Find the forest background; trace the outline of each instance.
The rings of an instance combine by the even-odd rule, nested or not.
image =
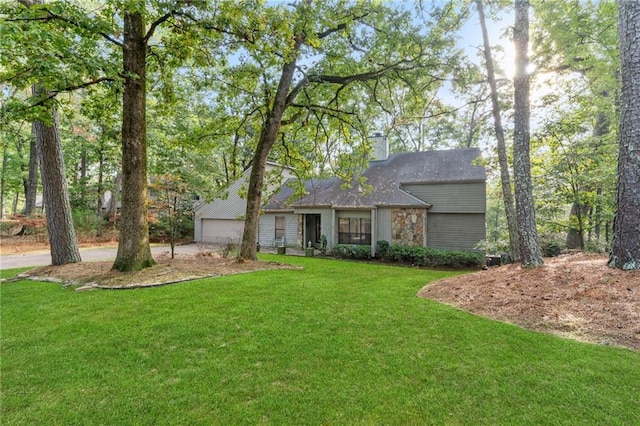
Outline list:
[[[379,130],[388,136],[392,152],[481,146],[489,173],[486,251],[509,252],[509,241],[496,148],[496,132],[475,1],[350,3],[341,1],[316,3],[310,2],[123,2],[112,0],[101,2],[2,2],[0,58],[2,167],[0,185],[2,219],[21,215],[37,225],[42,203],[35,202],[44,189],[37,178],[36,121],[58,128],[69,202],[77,234],[99,236],[115,228],[119,193],[123,183],[123,159],[136,157],[126,152],[126,108],[121,100],[127,86],[141,80],[125,68],[127,16],[138,15],[146,63],[144,93],[146,182],[154,192],[148,214],[152,237],[165,238],[173,219],[185,237],[191,234],[193,200],[210,200],[256,161],[268,122],[273,121],[286,67],[291,64],[289,85],[296,96],[285,100],[265,158],[294,168],[300,177],[352,176],[362,165],[371,149],[369,136]],[[544,254],[551,255],[568,247],[603,252],[610,246],[615,208],[619,82],[619,61],[616,2],[610,1],[539,1],[531,2],[530,69],[532,103],[531,168],[539,242]],[[496,66],[500,111],[508,148],[513,142],[513,2],[484,1]],[[105,194],[117,194],[107,203]]]

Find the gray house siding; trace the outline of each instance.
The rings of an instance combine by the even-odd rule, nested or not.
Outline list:
[[[202,237],[202,218],[194,217],[194,240],[200,242],[200,241],[204,241]]]
[[[477,243],[485,238],[485,214],[437,213],[433,213],[429,212],[427,216],[427,246],[433,248],[451,250],[474,250]]]
[[[462,182],[460,183],[415,184],[406,184],[402,185],[403,189],[418,198],[432,205],[429,211],[430,214],[437,213],[480,213],[484,214],[486,210],[486,186],[485,182]]]
[[[327,245],[330,249],[335,244],[334,235],[337,224],[335,221],[334,211],[331,209],[323,209],[321,212],[321,232],[327,239]]]
[[[391,214],[392,208],[378,208],[376,212],[376,216],[377,235],[376,241],[384,240],[391,243],[392,237]]]
[[[260,216],[259,223],[258,241],[262,247],[272,247],[275,242],[275,220],[276,216],[285,216],[285,240],[287,246],[297,245],[298,233],[298,215],[293,213],[282,213],[266,213]]]

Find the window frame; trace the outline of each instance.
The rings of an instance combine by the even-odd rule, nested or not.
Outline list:
[[[371,218],[355,217],[338,217],[338,243],[341,244],[366,245],[371,245]]]
[[[274,222],[274,237],[276,240],[280,240],[286,237],[286,217],[284,216],[277,216],[276,214]],[[281,222],[281,227],[279,227],[279,222]]]

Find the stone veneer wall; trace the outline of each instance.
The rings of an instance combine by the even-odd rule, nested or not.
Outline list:
[[[391,213],[392,239],[391,244],[398,244],[414,246],[422,246],[424,241],[425,229],[425,218],[426,210],[422,209],[392,209]]]

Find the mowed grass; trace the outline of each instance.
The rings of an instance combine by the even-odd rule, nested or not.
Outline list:
[[[450,307],[415,297],[418,290],[426,283],[452,273],[318,259],[263,256],[302,265],[304,271],[274,270],[199,281],[151,289],[78,292],[51,283],[18,282],[1,284],[2,425],[95,425],[201,425],[260,424],[290,425],[419,424],[487,425],[542,424],[640,425],[640,353],[566,340],[467,314]]]

